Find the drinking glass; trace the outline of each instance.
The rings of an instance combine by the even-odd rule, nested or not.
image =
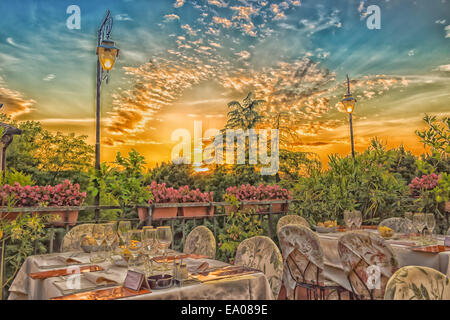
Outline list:
[[[117,236],[115,229],[115,223],[106,223],[105,225],[104,223],[105,242],[106,242],[108,253],[108,258],[111,258],[112,254],[112,253],[114,250],[113,245],[116,244]]]
[[[417,230],[418,230],[419,234],[422,234],[423,230],[426,225],[426,221],[425,216],[423,213],[415,213],[413,216],[413,223]]]
[[[404,216],[406,220],[410,222],[410,223],[407,224],[407,229],[408,231],[410,237],[413,231],[413,213],[411,212],[406,212]]]
[[[166,256],[167,252],[168,247],[169,248],[172,241],[172,235],[171,228],[168,226],[164,226],[162,227],[158,227],[156,231],[157,238],[159,247],[162,249],[163,253],[164,269],[166,270],[168,269]]]
[[[127,234],[131,229],[131,222],[129,221],[120,221],[118,227],[118,234],[120,238],[122,243],[125,244],[126,240],[126,236]]]
[[[142,239],[142,230],[131,230],[127,232],[126,237],[126,246],[129,251],[131,255],[131,259],[133,262],[137,262],[137,260],[141,251],[143,246]]]
[[[354,224],[355,224],[356,229],[360,229],[360,228],[362,224],[362,213],[360,211],[356,210],[352,212],[353,219],[352,219]]]
[[[151,276],[153,264],[152,263],[152,259],[156,252],[157,248],[157,242],[156,229],[150,226],[146,227],[143,228],[142,234],[143,248],[142,250],[145,256],[145,266],[146,274]]]
[[[103,262],[105,259],[103,251],[102,253],[103,248],[103,244],[105,240],[105,229],[104,225],[99,224],[95,224],[93,227],[92,236],[94,239],[96,243],[96,247],[97,247],[95,251],[91,252],[91,262]]]
[[[430,233],[430,237],[432,240],[433,236],[433,231],[436,225],[436,222],[435,217],[433,213],[427,213],[425,214],[426,218],[426,226],[428,230]]]

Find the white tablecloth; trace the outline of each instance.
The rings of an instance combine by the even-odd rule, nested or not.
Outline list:
[[[399,267],[414,265],[417,266],[426,266],[437,270],[449,276],[450,276],[450,251],[447,251],[439,253],[418,252],[411,250],[411,247],[398,242],[410,242],[403,240],[388,240],[387,242],[391,245],[397,258],[399,263]],[[327,277],[349,290],[351,289],[349,285],[341,264],[338,249],[338,239],[344,233],[318,233],[323,251],[325,266],[325,273]],[[438,240],[438,244],[443,245],[443,239],[441,236]],[[377,232],[375,231],[367,231],[370,232]]]

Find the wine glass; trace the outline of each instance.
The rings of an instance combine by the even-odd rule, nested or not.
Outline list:
[[[352,214],[353,218],[353,222],[355,225],[356,229],[360,229],[360,228],[362,224],[362,213],[358,210],[354,210]]]
[[[168,247],[169,248],[172,241],[172,235],[171,228],[168,226],[157,227],[156,233],[159,246],[162,249],[163,253],[164,269],[168,269],[167,265],[166,256]]]
[[[152,259],[155,254],[157,247],[157,242],[156,229],[150,226],[147,226],[143,228],[142,234],[143,248],[142,250],[145,256],[145,261],[146,265],[145,266],[146,272],[149,276],[152,272]]]
[[[433,213],[427,213],[425,214],[426,220],[426,226],[430,233],[430,237],[432,240],[433,235],[433,231],[436,225],[436,222],[435,217]]]
[[[118,226],[118,230],[117,230],[122,243],[125,243],[126,241],[126,237],[127,233],[131,230],[131,222],[129,221],[120,221]]]
[[[407,228],[409,235],[411,235],[413,230],[412,227],[413,229],[413,213],[411,212],[406,212],[404,216],[407,221],[409,221],[409,223],[407,223]]]
[[[137,257],[138,258],[143,246],[142,239],[142,230],[131,230],[127,232],[126,237],[126,246],[130,253],[133,261],[137,261]]]
[[[113,250],[113,244],[115,244],[117,239],[117,235],[115,229],[115,223],[111,222],[113,223],[108,223],[104,224],[105,241],[107,246],[108,252],[108,257],[111,258]]]
[[[100,224],[94,224],[92,232],[92,236],[96,243],[97,247],[96,253],[91,252],[91,262],[102,262],[104,261],[104,257],[102,257],[102,252],[101,254],[103,244],[105,240],[105,226]]]
[[[423,213],[415,213],[413,216],[413,223],[417,230],[418,230],[419,234],[422,234],[423,230],[426,225],[426,221],[425,216]]]

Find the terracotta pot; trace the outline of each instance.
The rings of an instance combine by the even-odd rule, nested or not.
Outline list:
[[[450,201],[446,201],[445,204],[445,212],[450,213]]]
[[[176,207],[171,207],[167,208],[154,208],[152,218],[152,220],[156,220],[160,219],[176,217],[177,216],[178,208]]]
[[[3,212],[1,213],[0,214],[0,220],[5,220],[12,221],[16,220],[17,217],[23,213],[17,212]]]
[[[210,207],[200,206],[198,207],[183,207],[181,211],[182,215],[182,216],[187,217],[206,216],[208,216],[210,211]]]
[[[253,209],[255,212],[256,213],[260,212],[265,210],[260,206],[256,204],[242,204],[241,207],[243,212],[249,212]]]
[[[286,213],[288,210],[288,204],[282,203],[275,203],[277,204],[272,204],[272,213]]]
[[[33,213],[33,215],[54,215],[57,220],[50,223],[52,225],[58,227],[65,227],[66,225],[73,226],[75,225],[78,219],[78,217],[79,211],[56,211],[52,212],[41,212]],[[66,215],[68,224],[64,222],[66,222]]]
[[[149,209],[146,207],[138,207],[137,210],[140,221],[146,221],[149,215]]]

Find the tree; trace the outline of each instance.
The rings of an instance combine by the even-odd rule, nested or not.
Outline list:
[[[32,176],[33,180],[39,185],[56,184],[68,179],[74,183],[78,183],[83,187],[87,187],[89,180],[88,170],[93,166],[94,147],[86,143],[87,136],[83,135],[77,136],[73,133],[65,135],[59,132],[55,133],[45,130],[39,122],[33,121],[18,122],[3,114],[0,117],[1,121],[14,126],[22,130],[22,135],[15,137],[7,152],[7,161],[8,167]]]
[[[257,124],[261,121],[262,117],[258,111],[259,106],[266,102],[263,100],[253,100],[253,93],[249,92],[246,98],[244,99],[242,104],[238,101],[232,101],[228,103],[228,107],[232,110],[228,112],[228,119],[226,124],[225,129],[240,129],[244,130],[251,129],[255,128]]]

